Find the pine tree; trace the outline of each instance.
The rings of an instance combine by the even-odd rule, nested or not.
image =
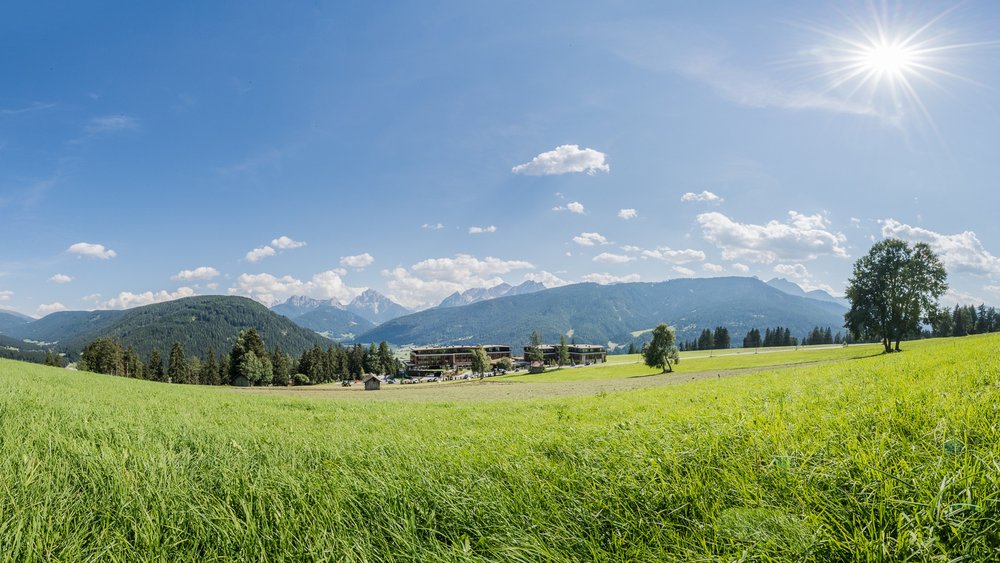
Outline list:
[[[561,335],[558,353],[558,365],[561,366],[570,365],[570,357],[567,343],[566,342],[565,337]]]
[[[168,368],[167,373],[168,377],[168,381],[175,383],[187,383],[187,366],[183,349],[179,342],[174,342],[172,346],[168,362]]]

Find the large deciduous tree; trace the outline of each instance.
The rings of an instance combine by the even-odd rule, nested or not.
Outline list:
[[[473,348],[471,363],[471,370],[482,378],[484,373],[491,368],[491,362],[489,357],[482,347]]]
[[[651,342],[647,344],[643,351],[644,359],[647,366],[661,369],[664,373],[672,372],[672,364],[680,363],[679,354],[677,346],[675,345],[676,339],[674,328],[661,323],[653,330]]]
[[[947,289],[947,272],[927,243],[917,243],[912,246],[900,239],[885,239],[872,246],[867,255],[857,260],[846,293],[852,307],[845,315],[845,327],[858,339],[881,340],[886,353],[900,350],[900,340],[920,333],[920,322],[929,322],[937,311],[937,300]]]

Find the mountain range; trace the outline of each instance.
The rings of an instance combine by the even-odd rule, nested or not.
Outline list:
[[[825,291],[820,289],[815,289],[808,292],[802,289],[799,285],[784,278],[774,278],[766,282],[770,286],[774,287],[787,294],[835,303],[846,308],[850,306],[846,298],[840,297],[836,297]]]
[[[396,345],[420,345],[474,343],[502,343],[521,348],[533,330],[538,330],[545,341],[554,342],[562,335],[577,341],[615,346],[647,340],[651,329],[662,322],[675,326],[679,340],[693,340],[704,328],[727,327],[735,344],[752,328],[763,329],[779,325],[789,328],[794,336],[806,335],[814,326],[831,327],[835,333],[842,326],[845,307],[833,302],[788,294],[756,278],[736,277],[681,279],[655,283],[626,283],[610,285],[576,284],[520,295],[510,295],[457,307],[440,307],[401,317],[380,325],[358,337],[361,342],[385,340]]]
[[[443,300],[437,307],[454,307],[467,305],[478,302],[506,296],[522,295],[547,289],[542,283],[528,280],[516,286],[504,283],[488,288],[472,288],[462,292],[455,292]]]
[[[380,324],[411,312],[375,290],[367,289],[345,306],[335,299],[325,300],[314,299],[304,296],[292,296],[282,303],[271,307],[272,311],[286,317],[300,326],[310,329],[336,341],[351,341],[358,335],[371,329]]]
[[[158,348],[165,357],[174,342],[179,342],[189,355],[203,355],[209,347],[217,353],[227,353],[233,345],[240,330],[250,327],[256,328],[269,349],[278,344],[285,352],[296,355],[318,343],[322,347],[330,346],[332,342],[313,331],[300,327],[281,315],[273,313],[257,302],[243,297],[225,296],[197,296],[125,310],[73,311],[57,312],[14,329],[6,335],[17,339],[45,343],[55,350],[64,352],[71,358],[76,358],[86,344],[100,337],[111,337],[119,340],[125,346],[133,346],[145,359],[153,348]]]

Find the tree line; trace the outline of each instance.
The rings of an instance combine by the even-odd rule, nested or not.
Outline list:
[[[268,352],[258,332],[253,327],[240,332],[229,354],[218,354],[210,347],[203,356],[188,355],[179,341],[172,345],[165,365],[160,351],[154,348],[144,362],[131,344],[126,349],[115,339],[104,337],[96,339],[85,346],[76,369],[110,375],[185,384],[220,385],[305,385],[360,378],[367,374],[397,374],[402,366],[385,341],[365,347],[360,343],[348,348],[338,343],[324,350],[318,344],[307,350],[297,359],[286,353],[277,345]]]
[[[971,305],[965,306],[955,305],[953,310],[942,309],[930,318],[931,329],[929,336],[938,337],[962,336],[995,332],[1000,332],[1000,315],[994,307],[987,307],[983,303],[977,307]]]

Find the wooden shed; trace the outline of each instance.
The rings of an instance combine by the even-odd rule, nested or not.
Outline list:
[[[365,391],[379,390],[381,382],[378,378],[373,375],[367,375],[363,380]]]
[[[530,365],[529,370],[528,370],[530,374],[539,374],[545,372],[545,368],[542,362],[537,361],[533,361]]]

